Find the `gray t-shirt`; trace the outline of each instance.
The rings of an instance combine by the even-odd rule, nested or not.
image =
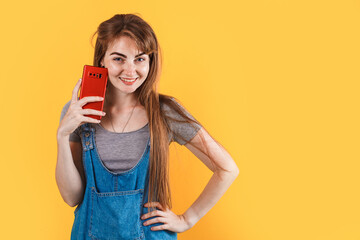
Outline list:
[[[127,171],[136,165],[140,159],[146,147],[146,145],[150,135],[149,128],[149,123],[137,130],[129,132],[119,133],[112,132],[105,129],[99,124],[89,123],[95,130],[95,144],[101,160],[105,166],[109,170],[116,173]],[[195,124],[195,127],[187,123],[182,123],[170,120],[168,123],[171,130],[169,134],[169,145],[173,140],[182,146],[193,138],[201,127],[201,125]],[[183,119],[177,112],[165,104],[161,104],[162,109],[163,108],[166,115],[179,120]],[[80,126],[69,136],[70,141],[81,142],[80,133]],[[66,113],[70,105],[70,101],[68,101],[63,108],[60,117],[60,122]],[[172,98],[171,98],[184,112],[188,116],[193,119],[195,118],[177,102]],[[186,141],[178,138],[172,134],[173,131],[183,137]]]

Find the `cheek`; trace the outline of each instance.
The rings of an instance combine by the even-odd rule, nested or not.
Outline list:
[[[141,70],[142,75],[147,76],[149,71],[149,65],[145,65],[147,66],[142,66],[140,72]]]
[[[110,75],[116,73],[118,71],[118,67],[115,65],[117,64],[111,63],[107,65],[107,68]]]

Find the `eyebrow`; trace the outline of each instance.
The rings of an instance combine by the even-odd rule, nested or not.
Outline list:
[[[121,56],[125,58],[127,58],[127,56],[121,53],[117,52],[112,52],[110,55],[116,54]],[[135,56],[135,59],[137,57],[145,54],[145,52],[143,52]]]

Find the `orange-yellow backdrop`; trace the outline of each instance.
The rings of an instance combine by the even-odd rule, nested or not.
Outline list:
[[[62,200],[55,181],[55,169],[57,153],[56,133],[62,107],[70,99],[73,87],[81,76],[83,64],[92,64],[93,49],[89,40],[99,23],[118,13],[138,13],[154,28],[164,53],[164,67],[159,91],[180,98],[182,103],[230,153],[240,169],[240,175],[215,207],[190,230],[178,235],[180,239],[305,240],[360,240],[359,107],[359,50],[360,4],[359,0],[317,1],[312,0],[192,1],[139,0],[135,1],[57,1],[24,1],[3,2],[0,10],[1,38],[1,157],[0,179],[1,189],[0,211],[1,239],[69,239],[73,218],[73,209]],[[175,213],[183,213],[198,196],[211,176],[211,172],[184,147],[171,143],[171,181]]]

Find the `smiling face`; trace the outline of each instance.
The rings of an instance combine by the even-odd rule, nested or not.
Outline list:
[[[101,64],[107,68],[108,72],[109,80],[114,88],[119,90],[124,93],[131,93],[135,91],[146,79],[148,75],[149,71],[150,59],[148,55],[138,49],[134,40],[127,36],[121,36],[109,45],[106,52]]]

